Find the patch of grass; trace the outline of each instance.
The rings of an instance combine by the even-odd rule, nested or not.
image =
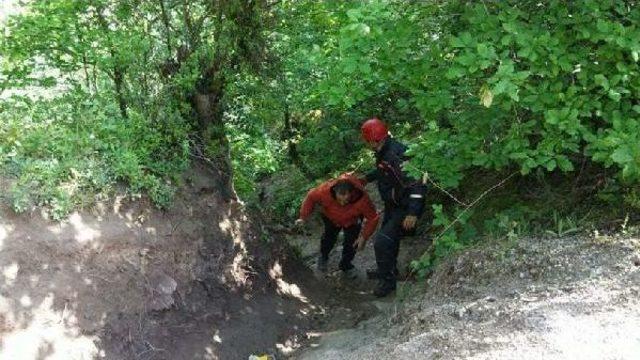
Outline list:
[[[190,128],[176,108],[170,105],[141,114],[131,109],[128,119],[122,118],[116,105],[105,99],[72,92],[56,99],[33,101],[26,98],[15,98],[0,103],[0,166],[5,174],[14,180],[7,199],[16,212],[32,211],[36,207],[43,207],[52,219],[61,220],[73,209],[91,205],[98,199],[111,195],[118,184],[124,184],[128,195],[134,197],[146,195],[159,207],[167,207],[171,202],[175,187],[183,170],[188,166],[189,149],[187,139]]]

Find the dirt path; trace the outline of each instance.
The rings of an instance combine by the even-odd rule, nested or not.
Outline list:
[[[332,251],[329,260],[329,272],[325,275],[314,271],[313,275],[318,279],[327,297],[322,303],[321,312],[316,315],[312,331],[308,333],[307,341],[302,342],[303,350],[292,353],[292,358],[299,358],[309,348],[316,348],[320,349],[337,345],[332,339],[342,340],[343,334],[353,332],[357,334],[356,338],[349,338],[349,346],[357,345],[362,337],[361,331],[368,331],[366,325],[386,316],[394,309],[395,301],[394,297],[378,299],[372,295],[372,291],[376,284],[375,280],[367,279],[366,270],[376,268],[373,245],[370,241],[362,252],[357,253],[353,263],[358,273],[357,279],[345,279],[338,267],[342,249],[341,234],[335,247]],[[304,265],[310,269],[315,269],[316,262],[319,252],[320,236],[322,232],[322,223],[316,218],[307,224],[302,233],[279,234],[289,243],[296,248]],[[409,262],[424,251],[430,245],[422,238],[417,236],[404,238],[400,249],[399,260],[399,269],[405,273]],[[336,355],[341,356],[342,352],[341,347],[335,347]]]
[[[316,347],[299,354],[300,359],[592,359],[638,359],[640,352],[640,240],[633,238],[600,237],[538,238],[521,239],[517,246],[505,249],[503,245],[486,245],[466,252],[439,267],[424,289],[415,289],[408,302],[391,304],[377,316],[352,329],[340,330],[326,334],[317,343]]]

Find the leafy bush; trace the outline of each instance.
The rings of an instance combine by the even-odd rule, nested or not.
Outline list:
[[[257,182],[268,175],[273,174],[280,166],[281,156],[279,151],[280,147],[279,143],[269,138],[261,137],[249,133],[243,132],[232,124],[227,127],[228,134],[231,144],[232,162],[234,173],[234,182],[235,188],[241,198],[250,200],[254,200],[257,193]]]
[[[270,179],[271,185],[266,189],[268,198],[267,205],[271,215],[278,219],[290,221],[297,217],[302,201],[312,185],[296,167],[290,166],[284,168]]]
[[[454,217],[449,217],[443,210],[443,204],[432,204],[433,213],[432,232],[434,237],[432,246],[432,250],[425,253],[418,259],[411,262],[410,266],[415,273],[420,277],[424,277],[436,265],[438,260],[455,252],[474,242],[478,233],[474,225],[468,221],[472,213],[470,210],[458,209],[454,212]]]
[[[166,108],[159,110],[157,117],[132,111],[127,119],[122,118],[116,106],[103,98],[73,92],[56,99],[35,101],[24,98],[16,98],[2,103],[3,110],[0,114],[0,163],[5,173],[17,179],[10,192],[13,208],[19,212],[31,210],[35,206],[44,206],[55,220],[63,218],[75,207],[93,204],[98,197],[110,194],[114,191],[114,185],[119,182],[126,183],[129,195],[148,194],[157,207],[165,207],[170,203],[179,174],[188,166],[188,144],[187,137],[189,129],[177,111]]]
[[[379,113],[392,123],[407,123],[413,130],[422,129],[412,149],[416,168],[428,171],[446,186],[457,187],[463,179],[466,170],[476,167],[498,170],[517,165],[524,175],[539,167],[548,170],[573,171],[573,157],[583,154],[607,166],[618,166],[624,179],[639,180],[640,152],[637,139],[640,108],[637,102],[640,83],[638,54],[640,50],[640,11],[622,2],[583,0],[571,2],[552,1],[547,3],[511,1],[469,4],[465,1],[451,1],[440,7],[426,3],[416,3],[406,6],[394,2],[378,1],[365,5],[352,4],[336,41],[327,44],[328,56],[318,58],[318,67],[325,69],[325,79],[313,90],[321,93],[329,104],[346,111]],[[396,99],[392,106],[371,100],[386,98]]]

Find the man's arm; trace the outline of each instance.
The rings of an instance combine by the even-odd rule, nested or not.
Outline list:
[[[406,155],[407,148],[401,144],[394,151],[390,164],[394,170],[398,180],[408,194],[408,201],[407,205],[408,209],[408,215],[418,217],[423,213],[426,193],[426,185],[423,184],[421,180],[417,180],[409,174],[407,167],[410,166],[409,163],[411,157]]]
[[[409,173],[405,167],[409,166],[410,157],[406,155],[407,148],[401,145],[395,150],[391,165],[399,182],[404,187],[408,197],[407,204],[408,212],[402,224],[405,230],[411,230],[416,226],[417,220],[424,211],[425,198],[427,189],[421,180],[417,180],[412,176]]]
[[[319,188],[315,188],[310,190],[304,200],[301,206],[299,214],[299,219],[306,220],[310,216],[313,211],[316,204],[319,200]]]
[[[366,193],[362,201],[362,205],[361,210],[365,219],[365,223],[362,231],[361,236],[365,241],[372,235],[376,228],[378,224],[379,220],[379,216],[374,205]]]
[[[419,217],[424,211],[426,191],[427,191],[426,186],[420,182],[417,182],[408,188],[409,194],[409,198],[407,206],[409,215],[413,215]]]
[[[365,223],[362,231],[360,235],[354,244],[355,251],[361,251],[365,246],[367,241],[371,236],[377,227],[379,220],[379,215],[376,210],[374,205],[371,201],[367,194],[365,194],[363,199],[360,204],[361,204],[360,209],[365,219]]]

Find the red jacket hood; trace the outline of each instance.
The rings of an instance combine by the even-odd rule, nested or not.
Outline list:
[[[352,185],[362,192],[365,193],[365,182],[354,175],[352,175],[354,174],[350,172],[348,173],[344,173],[342,174],[338,177],[325,183],[327,187],[331,188],[332,187],[337,183],[341,181],[345,181],[345,180],[352,184]]]
[[[378,223],[378,215],[375,208],[364,188],[365,182],[359,179],[351,173],[346,173],[341,175],[337,178],[323,183],[309,191],[302,204],[300,211],[300,219],[305,219],[310,216],[316,204],[322,205],[322,213],[336,225],[340,227],[345,228],[357,223],[360,219],[364,217],[366,221],[363,228],[362,233],[363,238],[367,239],[374,231]],[[332,195],[331,189],[338,181],[347,181],[354,186],[357,190],[348,205],[344,206],[339,205]]]

